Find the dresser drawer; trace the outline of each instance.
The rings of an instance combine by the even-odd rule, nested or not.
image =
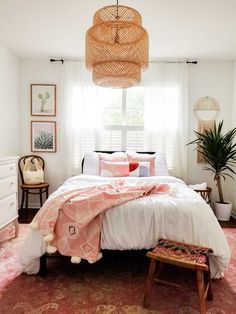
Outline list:
[[[2,200],[0,200],[0,227],[7,223],[11,221],[18,216],[17,205],[16,198],[16,194],[14,194],[10,196],[5,198]]]
[[[5,178],[16,175],[17,174],[16,167],[16,163],[8,163],[10,164],[1,165],[0,168],[0,179]]]
[[[12,194],[17,192],[17,177],[15,176],[0,180],[0,199],[1,199]]]

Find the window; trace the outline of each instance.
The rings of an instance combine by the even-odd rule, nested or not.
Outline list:
[[[101,138],[100,149],[103,150],[144,150],[144,133],[145,135],[144,126],[144,91],[140,88],[134,88],[136,89],[118,90],[105,90],[110,94],[109,101],[106,102],[103,107],[103,129],[101,132]]]
[[[152,151],[160,151],[165,152],[169,169],[173,169],[173,161],[175,148],[176,134],[179,122],[178,101],[178,87],[174,86],[163,87],[157,86],[136,87],[128,89],[107,89],[95,87],[76,87],[74,98],[75,108],[73,118],[73,123],[76,134],[74,144],[74,158],[75,168],[77,168],[83,156],[80,156],[81,146],[81,142],[83,147],[82,151],[101,150],[119,150]],[[82,102],[84,106],[78,106],[78,102]],[[78,117],[82,118],[78,123]]]

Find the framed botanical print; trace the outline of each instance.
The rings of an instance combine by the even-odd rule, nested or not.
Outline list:
[[[54,84],[31,84],[31,93],[30,91],[31,99],[31,115],[34,116],[56,116],[56,85]]]
[[[34,152],[56,152],[56,122],[54,121],[31,121],[31,151]]]

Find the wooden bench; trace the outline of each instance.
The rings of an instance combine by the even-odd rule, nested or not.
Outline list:
[[[196,271],[197,277],[197,283],[199,299],[200,310],[200,314],[206,314],[206,308],[205,299],[209,300],[213,300],[213,295],[211,289],[210,281],[211,279],[210,274],[209,257],[209,253],[213,253],[212,249],[189,244],[182,243],[165,239],[160,239],[155,249],[147,253],[146,256],[150,258],[151,260],[149,268],[148,276],[146,280],[145,290],[143,302],[143,307],[148,307],[148,298],[151,287],[153,281],[168,283],[170,283],[157,278],[160,274],[161,266],[164,264],[171,264],[176,266],[181,267],[192,269]],[[156,271],[156,261],[159,264],[158,271]]]

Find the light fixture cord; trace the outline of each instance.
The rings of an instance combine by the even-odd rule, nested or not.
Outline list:
[[[119,43],[119,39],[118,28],[118,24],[117,22],[116,34],[115,39],[115,43]],[[119,18],[118,9],[119,3],[118,5],[118,0],[116,2],[116,19],[118,23]]]
[[[116,2],[116,6],[117,16],[118,18],[118,7],[119,3],[118,5],[118,0]]]

